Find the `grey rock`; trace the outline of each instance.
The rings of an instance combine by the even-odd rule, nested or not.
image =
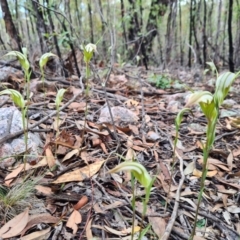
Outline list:
[[[5,167],[9,167],[16,161],[18,157],[22,157],[26,153],[26,158],[28,162],[32,161],[38,157],[41,151],[42,143],[39,134],[35,133],[28,132],[28,151],[29,152],[25,153],[25,147],[24,134],[16,138],[11,139],[7,141],[0,146],[0,166],[4,168]],[[11,107],[7,108],[0,108],[0,138],[1,138],[9,134],[12,134],[19,131],[23,129],[22,122],[22,116],[20,111],[15,107]]]

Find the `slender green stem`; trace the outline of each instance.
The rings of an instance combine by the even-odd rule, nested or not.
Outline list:
[[[194,220],[194,224],[192,232],[190,237],[189,240],[193,240],[196,231],[197,219],[199,210],[202,199],[203,194],[205,186],[205,182],[207,175],[207,166],[209,153],[211,149],[213,141],[213,140],[215,137],[215,131],[217,120],[217,116],[216,119],[213,120],[213,123],[209,122],[208,124],[207,135],[207,139],[206,144],[203,149],[203,171],[200,184],[200,194],[199,192],[197,207]]]
[[[23,155],[24,169],[24,173],[26,170],[26,154],[28,150],[28,133],[26,127],[25,111],[25,109],[23,108],[21,109],[22,121],[24,133],[24,137],[25,149],[25,154]]]
[[[176,128],[176,135],[174,141],[173,157],[173,163],[171,169],[171,173],[170,175],[171,177],[168,190],[167,197],[164,210],[164,213],[166,213],[168,202],[169,197],[171,188],[172,180],[173,172],[175,164],[176,154],[176,149],[179,133],[179,128]]]
[[[26,155],[28,151],[28,118],[26,118],[28,110],[28,102],[30,98],[30,77],[31,73],[30,72],[26,72],[24,77],[26,86],[26,93],[27,103],[25,104],[25,108],[21,109],[22,117],[22,121],[24,133],[25,151],[24,158],[23,156],[24,166],[24,173],[26,170]]]
[[[135,180],[133,175],[131,172],[131,179],[132,195],[132,207],[133,211],[132,224],[131,240],[133,240],[134,235],[134,231],[135,217],[136,202],[134,201],[136,201],[135,197],[136,199],[135,192]]]
[[[84,122],[84,126],[82,134],[82,145],[84,141],[83,140],[85,132],[87,121],[88,108],[88,104],[89,90],[90,89],[89,84],[90,70],[89,65],[89,61],[84,62],[86,63],[86,92],[85,90],[86,96],[86,103],[84,117],[85,117]]]

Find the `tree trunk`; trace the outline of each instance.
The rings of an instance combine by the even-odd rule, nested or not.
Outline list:
[[[229,5],[228,22],[228,29],[229,45],[229,70],[232,72],[234,72],[234,60],[233,62],[234,52],[232,36],[232,18],[233,4],[233,0],[229,0]]]
[[[18,32],[13,22],[12,18],[7,1],[8,0],[0,0],[0,2],[3,14],[4,21],[5,23],[6,31],[8,34],[10,38],[10,42],[11,48],[16,50],[17,48],[21,53],[22,51],[22,42]]]
[[[37,20],[36,22],[36,26],[40,43],[41,50],[42,54],[43,54],[49,51],[48,48],[47,44],[47,40],[45,36],[44,35],[48,32],[45,25],[44,20],[43,13],[38,3],[34,1],[32,1],[32,4],[34,9],[36,13]]]
[[[124,21],[125,15],[124,2],[125,1],[121,0],[121,21],[123,30],[123,34],[124,40],[125,41],[124,44],[125,50],[127,50],[127,36],[125,24],[125,19]],[[100,1],[102,0],[98,0]]]
[[[197,36],[196,18],[197,15],[200,14],[199,11],[197,12],[196,4],[196,0],[193,0],[193,17],[192,28],[195,42],[196,46],[196,53],[197,57],[196,62],[197,60],[196,65],[198,62],[201,66],[202,62],[200,51],[200,47]]]
[[[78,0],[75,0],[75,8],[77,20],[76,23],[78,21],[79,26],[77,27],[80,29],[82,28],[82,23],[79,10]],[[80,30],[80,35],[81,33],[81,31],[83,30]],[[77,25],[75,22],[76,26],[77,26]]]
[[[219,56],[218,56],[219,54],[218,41],[221,29],[220,24],[221,24],[221,20],[222,4],[222,0],[219,0],[218,6],[218,10],[217,25],[217,31],[215,41],[215,49],[213,61],[214,61],[215,65],[217,65],[219,61]]]
[[[207,41],[206,30],[207,14],[207,5],[206,0],[203,0],[204,9],[203,12],[204,10],[203,17],[203,28],[202,32],[203,44],[203,67],[206,68],[207,56]]]
[[[48,8],[47,9],[47,13],[51,29],[53,37],[54,44],[56,49],[56,52],[61,62],[62,62],[61,52],[59,47],[57,37],[55,31],[55,29],[53,21],[51,14],[49,3],[49,0],[46,0]]]
[[[106,42],[104,38],[105,32],[105,24],[106,24],[103,18],[103,10],[101,0],[98,1],[98,2],[101,14],[101,20],[102,24],[101,28],[102,34],[102,40],[103,38],[102,43],[103,49],[103,53],[106,57],[107,53],[107,49]]]
[[[174,0],[168,1],[164,0],[152,0],[150,11],[147,23],[146,30],[147,36],[144,37],[144,40],[141,46],[141,48],[143,56],[143,61],[146,68],[147,68],[149,60],[149,56],[152,56],[152,47],[154,38],[157,36],[157,28],[158,30],[157,17],[159,16],[163,16],[166,12],[168,4]]]
[[[28,38],[27,36],[28,40],[27,38],[27,43],[29,46],[30,52],[32,49],[32,42],[31,37],[29,24],[28,19],[28,12],[25,8],[25,20],[26,24],[27,34]]]
[[[194,0],[191,0],[190,3],[190,17],[189,22],[190,20],[189,25],[189,45],[192,46],[192,30],[193,26],[192,28],[193,18],[193,5],[192,1]],[[191,68],[192,64],[192,50],[189,46],[188,53],[188,67]]]
[[[71,25],[72,25],[72,20],[70,6],[70,0],[65,0],[65,7],[67,14],[67,16]],[[71,35],[73,35],[73,29],[74,28],[70,27]]]
[[[91,4],[91,0],[89,0],[88,3],[88,10],[89,18],[90,32],[90,39],[91,43],[94,43],[94,30],[93,26],[92,11]]]
[[[167,25],[166,40],[165,58],[165,62],[167,66],[170,62],[171,58],[172,42],[172,30],[171,23],[173,19],[173,3],[171,3],[170,7],[170,11],[168,17]]]
[[[226,43],[225,39],[226,37],[226,33],[227,19],[228,13],[227,6],[225,6],[224,19],[223,32],[222,37],[223,35],[222,50],[222,56],[225,57]],[[224,4],[229,4],[228,2]]]
[[[182,39],[182,11],[181,4],[181,0],[178,1],[179,13],[179,34],[180,44],[179,42],[180,50],[180,63],[182,67],[184,63],[184,49]]]
[[[236,38],[235,42],[236,44],[235,51],[234,55],[235,53],[234,63],[235,61],[235,69],[236,67],[235,72],[237,68],[239,71],[240,63],[240,9],[239,0],[235,1],[237,2],[237,19],[238,19],[237,23]]]
[[[135,1],[131,0],[129,0],[130,7],[129,11],[130,15],[129,17],[130,17],[128,33],[128,39],[130,42],[131,44],[129,49],[128,47],[128,55],[129,59],[131,59],[138,53],[139,49],[139,42],[137,38],[140,32],[140,28],[138,20],[138,15],[136,10],[135,12],[136,7],[135,5]]]

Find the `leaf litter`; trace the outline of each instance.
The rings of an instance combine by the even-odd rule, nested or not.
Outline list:
[[[132,194],[130,181],[132,176],[126,172],[107,174],[107,172],[122,161],[119,155],[125,157],[127,161],[135,160],[145,166],[151,176],[156,176],[156,180],[152,188],[146,216],[141,227],[141,205],[137,207],[133,239],[137,239],[140,229],[150,223],[151,227],[144,239],[161,239],[174,212],[173,207],[179,196],[179,205],[176,218],[171,229],[170,239],[188,239],[191,232],[200,185],[200,178],[202,174],[202,145],[205,139],[206,121],[196,107],[193,115],[184,114],[177,147],[178,156],[183,159],[185,180],[177,197],[180,180],[179,161],[174,162],[172,144],[175,134],[174,121],[176,114],[185,104],[189,96],[188,88],[179,90],[172,87],[164,90],[158,89],[148,83],[149,72],[142,72],[141,68],[125,69],[125,74],[117,68],[113,69],[106,91],[99,84],[97,76],[91,80],[90,96],[87,100],[79,85],[79,79],[75,76],[61,81],[53,83],[60,88],[69,88],[62,105],[69,103],[60,113],[60,134],[56,135],[56,119],[53,115],[38,125],[44,146],[41,155],[34,161],[26,164],[25,168],[18,157],[12,166],[5,167],[0,177],[1,185],[9,189],[29,178],[40,177],[35,185],[36,193],[32,198],[38,198],[46,212],[37,215],[25,208],[10,220],[0,221],[0,237],[4,239],[10,238],[17,239],[53,239],[92,239],[131,239],[133,211],[131,205]],[[238,109],[239,100],[236,88],[223,106],[222,113],[217,129],[216,141],[210,155],[204,198],[200,206],[197,234],[194,239],[232,239],[239,237],[239,188],[240,167],[239,160],[239,124]],[[41,86],[41,82],[35,79],[31,84],[31,92],[34,92],[33,102],[29,103],[29,109],[36,118],[30,121],[34,124],[40,120],[39,114],[49,114],[53,112],[56,93],[50,81],[46,82],[46,99],[48,103],[34,107],[34,103],[42,102],[42,93],[37,86]],[[136,195],[139,205],[144,192],[141,186],[136,185]],[[205,90],[206,84],[199,84],[196,89]],[[38,208],[29,201],[30,208]],[[6,102],[5,106],[11,106],[11,102]],[[107,103],[106,96],[110,104],[110,110]],[[134,76],[134,72],[143,73]],[[202,220],[205,224],[201,225]]]

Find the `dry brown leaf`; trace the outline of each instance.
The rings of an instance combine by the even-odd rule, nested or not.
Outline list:
[[[102,149],[105,154],[108,154],[108,152],[106,147],[104,143],[102,142],[100,145]]]
[[[124,104],[129,108],[133,107],[137,107],[139,104],[139,102],[132,99],[128,99],[130,100],[127,100]]]
[[[224,204],[223,203],[219,203],[215,205],[211,210],[211,212],[215,212],[219,210],[219,209],[224,207]]]
[[[50,230],[51,230],[51,227],[48,228],[44,230],[34,232],[25,236],[20,238],[20,240],[29,240],[44,239],[48,239]]]
[[[164,181],[165,178],[162,172],[160,172],[157,177],[160,181],[162,185],[163,189],[165,192],[166,193],[170,192],[169,191],[169,185],[165,182],[167,181]]]
[[[73,86],[70,86],[68,91],[72,93],[73,93],[74,96],[80,93],[81,91],[82,93],[82,90]]]
[[[233,156],[232,152],[230,152],[227,158],[227,162],[229,170],[230,171],[232,171],[233,165]]]
[[[83,181],[83,180],[92,176],[98,172],[102,165],[105,161],[106,160],[101,160],[103,161],[98,161],[94,163],[84,167],[83,168],[72,171],[73,172],[66,173],[61,176],[56,180],[52,183],[59,184],[57,183],[62,183],[76,181]]]
[[[135,145],[133,145],[132,148],[133,149],[137,151],[141,152],[145,151],[145,148]],[[148,155],[146,151],[145,153]]]
[[[216,178],[218,181],[230,186],[231,186],[240,190],[240,185],[239,184],[235,184],[230,182],[228,182],[225,180],[221,178],[217,177]]]
[[[136,158],[136,154],[134,150],[131,148],[130,147],[127,151],[125,159],[130,161],[134,161],[132,160]]]
[[[48,146],[45,151],[46,157],[47,162],[50,169],[54,167],[56,163],[55,157],[54,156],[52,152]]]
[[[42,214],[34,215],[30,216],[29,220],[27,224],[23,230],[21,232],[21,236],[22,236],[30,229],[34,226],[41,223],[57,223],[59,220],[59,218],[49,215],[51,214],[44,213]]]
[[[151,226],[156,235],[160,238],[164,233],[166,228],[166,223],[164,219],[160,217],[152,217],[150,216],[156,213],[149,207],[147,207],[147,215],[149,215],[148,219]],[[143,204],[140,202],[136,202],[136,206],[138,211],[141,212],[143,212]]]
[[[76,210],[79,210],[81,208],[86,204],[87,204],[88,200],[87,196],[84,196],[78,201],[79,202],[72,207]]]
[[[24,167],[24,164],[21,164],[9,174],[5,177],[5,185],[9,187],[12,182],[15,178],[16,177],[18,176],[21,171],[23,171]],[[25,170],[28,170],[32,167],[27,163],[26,162],[26,166]],[[7,180],[8,179],[10,180]]]
[[[123,205],[123,202],[119,201],[116,201],[108,205],[106,205],[104,206],[103,211],[105,211],[111,209],[117,208]]]
[[[127,142],[127,148],[131,148],[133,145],[133,136],[129,136],[131,137],[128,137]]]
[[[236,156],[240,155],[240,147],[237,149],[235,149],[232,151],[233,157],[238,157]]]
[[[193,171],[193,175],[200,178],[201,176],[202,178],[202,171],[198,170],[199,169],[194,169]],[[216,170],[212,171],[208,171],[207,173],[207,177],[213,177],[214,176],[219,172]]]
[[[78,227],[77,224],[81,223],[82,219],[82,217],[80,213],[76,210],[73,210],[73,211],[68,220],[66,224],[66,226],[72,229],[73,230],[73,234],[76,234],[77,232]]]
[[[131,130],[135,135],[139,135],[139,130],[137,126],[129,124],[128,128],[129,126],[129,130],[130,128]]]
[[[42,186],[40,185],[36,185],[35,188],[37,191],[45,195],[49,195],[53,194],[52,189],[49,187]]]
[[[118,236],[124,236],[128,234],[123,230],[121,231],[116,230],[105,225],[104,228],[106,231]]]
[[[99,204],[99,203],[96,202],[93,206],[95,213],[98,213],[105,214],[105,213],[101,208]]]
[[[193,240],[206,240],[204,237],[196,236],[195,237],[194,235]]]
[[[35,168],[47,166],[47,161],[46,157],[44,157],[35,165],[31,166],[31,168],[35,169]]]
[[[166,222],[163,218],[159,217],[148,217],[149,221],[149,224],[150,222],[152,228],[156,235],[160,238],[164,234],[166,227]],[[147,213],[148,215],[152,215],[156,212],[153,211],[149,208],[148,208]]]
[[[195,162],[193,161],[191,162],[190,162],[184,170],[184,175],[188,175],[192,173],[196,166]]]
[[[92,219],[90,219],[87,224],[86,229],[86,234],[87,240],[92,240],[93,239],[92,230],[91,232],[92,223]]]
[[[18,215],[4,225],[0,230],[0,237],[4,239],[14,237],[20,235],[21,231],[24,229],[28,222],[29,216],[29,209],[27,208],[24,212]]]
[[[72,102],[68,107],[69,109],[73,109],[73,110],[78,112],[81,111],[85,111],[86,109],[85,110],[86,106],[86,102],[79,102],[81,103],[77,102]]]
[[[78,155],[80,150],[78,149],[73,149],[72,151],[68,152],[65,156],[62,161],[63,162],[70,159],[71,158],[75,155]]]
[[[144,118],[145,122],[148,123],[151,121],[151,117],[149,115],[145,115]]]

